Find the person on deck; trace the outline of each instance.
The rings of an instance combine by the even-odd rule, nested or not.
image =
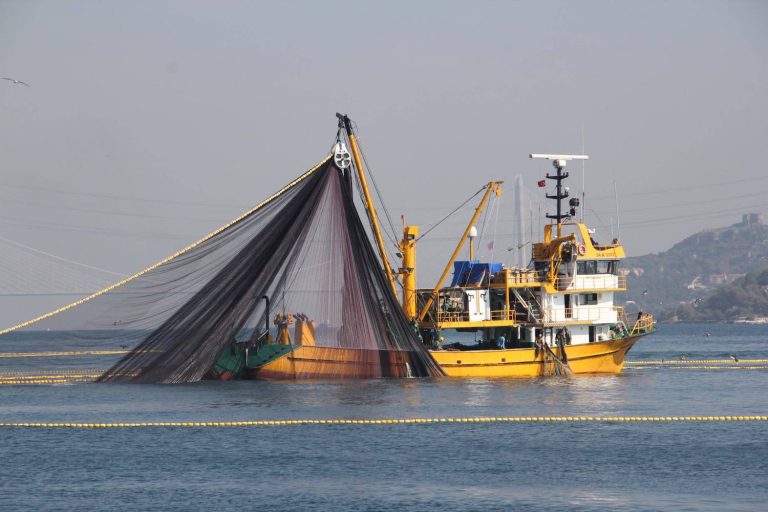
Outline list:
[[[502,334],[503,335],[499,335],[497,339],[497,345],[499,349],[505,349],[506,347],[506,340],[504,335]]]

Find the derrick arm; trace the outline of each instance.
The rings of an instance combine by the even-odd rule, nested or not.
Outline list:
[[[547,279],[550,283],[554,283],[557,277],[560,261],[561,263],[561,251],[564,244],[569,243],[575,243],[577,239],[573,233],[564,237],[560,237],[553,240],[550,243],[548,251],[549,253],[548,258],[550,262]]]
[[[388,261],[386,250],[380,229],[377,214],[369,191],[360,153],[356,138],[353,132],[350,120],[348,116],[337,113],[337,117],[340,121],[340,127],[342,123],[347,134],[360,181],[366,209],[382,263],[393,293],[397,297],[397,292],[394,275]]]
[[[476,222],[484,208],[492,192],[494,192],[499,196],[501,192],[501,185],[504,181],[491,181],[486,186],[486,190],[482,198],[450,259],[446,265],[439,279],[437,284],[430,295],[418,316],[418,321],[423,321],[428,311],[438,294],[439,290],[442,286],[445,279],[458,255],[461,250],[466,239],[472,227]]]

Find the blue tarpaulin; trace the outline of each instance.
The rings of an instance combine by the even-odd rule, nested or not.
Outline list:
[[[451,286],[465,286],[469,284],[480,284],[484,275],[492,275],[501,271],[503,267],[502,263],[493,262],[489,263],[482,263],[478,260],[467,260],[463,261],[454,261],[454,274]]]

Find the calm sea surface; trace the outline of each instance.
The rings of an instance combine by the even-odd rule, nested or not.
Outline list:
[[[92,430],[0,428],[0,510],[392,510],[768,510],[768,423],[725,422],[721,423],[507,423],[196,428],[140,428]],[[77,384],[0,387],[0,422],[117,422],[285,419],[529,416],[768,415],[768,369],[704,369],[631,366],[620,376],[524,380],[382,380],[309,383],[207,382],[190,385]],[[664,326],[634,347],[629,360],[686,359],[721,359],[733,354],[742,359],[768,359],[768,326],[677,326]],[[0,360],[0,371],[105,368],[115,359],[109,356]],[[0,352],[106,348],[24,340],[3,342]]]

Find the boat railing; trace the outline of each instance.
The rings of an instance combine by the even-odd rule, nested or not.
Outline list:
[[[630,335],[644,334],[653,331],[654,323],[653,315],[646,313],[639,313],[637,318],[630,332]]]
[[[465,311],[449,311],[445,312],[437,312],[437,319],[438,323],[459,322],[469,322],[475,320],[470,318],[469,312]],[[501,310],[490,310],[490,320],[496,321],[500,320],[507,321],[515,321],[515,312],[512,308],[508,310],[505,309]],[[480,322],[484,320],[476,320]]]
[[[627,288],[627,275],[600,274],[594,275],[578,275],[574,278],[557,278],[556,286],[558,290],[608,290],[625,291]]]
[[[539,271],[528,269],[510,269],[507,274],[507,280],[510,285],[519,284],[540,284]]]
[[[654,318],[652,314],[640,312],[628,316],[624,307],[616,306],[613,308],[617,310],[618,320],[622,321],[629,331],[629,335],[634,335],[645,334],[653,331],[654,327]],[[630,321],[630,316],[634,317],[634,319]]]
[[[615,307],[611,306],[580,306],[571,308],[546,308],[544,312],[544,323],[571,323],[600,321],[610,323],[615,322],[618,314]]]
[[[515,310],[509,309],[502,310],[491,310],[491,320],[515,320]]]

